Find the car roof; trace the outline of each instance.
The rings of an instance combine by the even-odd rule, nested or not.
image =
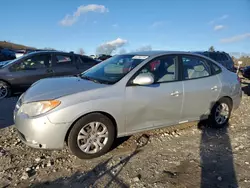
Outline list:
[[[47,51],[33,51],[27,54],[35,54],[48,53],[58,52],[59,51],[47,50],[49,51],[45,50]]]
[[[79,56],[87,58],[92,59],[92,58],[86,55],[76,54],[78,53],[67,52],[52,50],[48,50],[46,51],[36,51],[28,53],[27,56],[39,54],[54,53],[68,54],[71,55],[72,54],[76,56]]]
[[[197,55],[197,56],[201,55],[193,52],[183,51],[161,51],[153,50],[151,51],[144,51],[132,52],[124,54],[126,55],[134,55],[149,56],[167,55],[170,54],[178,54],[193,55]],[[202,54],[201,56],[203,56]]]
[[[159,51],[153,50],[151,51],[141,51],[135,52],[125,53],[128,55],[139,55],[152,56],[164,53],[167,53],[169,51]]]
[[[226,52],[222,51],[191,51],[189,52],[196,53],[222,53],[226,54]]]
[[[34,51],[27,54],[35,54],[50,53],[59,53],[68,54],[81,55],[79,54],[78,54],[70,52],[66,52],[53,50],[44,50],[40,51]]]
[[[187,51],[159,51],[154,50],[150,51],[146,51],[136,52],[132,52],[124,54],[122,55],[133,55],[137,56],[135,55],[144,56],[150,56],[152,58],[159,56],[166,55],[173,55],[171,54],[180,55],[193,55],[195,56],[204,58],[209,60],[210,61],[211,61],[221,67],[221,65],[212,59],[200,53],[198,53]]]

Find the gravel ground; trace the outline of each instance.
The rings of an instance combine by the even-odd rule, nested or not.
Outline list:
[[[0,135],[0,187],[80,187],[146,187],[191,188],[200,187],[205,188],[210,187],[214,188],[219,187],[235,187],[250,188],[250,182],[250,88],[246,82],[243,86],[244,94],[240,108],[233,113],[229,126],[219,130],[209,128],[202,124],[192,123],[186,124],[185,129],[181,130],[184,126],[179,127],[162,129],[148,132],[117,140],[116,145],[113,150],[104,156],[91,160],[80,160],[70,154],[67,149],[60,151],[46,151],[33,149],[26,146],[18,139],[15,131],[12,126],[8,127],[12,122],[12,115],[10,111],[13,109],[15,98],[7,99],[6,106],[3,101],[0,101],[0,120],[2,116]]]

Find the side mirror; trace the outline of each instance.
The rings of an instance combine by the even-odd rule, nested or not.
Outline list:
[[[140,85],[150,85],[154,83],[154,79],[153,76],[147,73],[141,73],[143,74],[139,74],[133,81],[133,84]]]

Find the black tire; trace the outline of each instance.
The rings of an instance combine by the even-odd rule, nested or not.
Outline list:
[[[224,98],[220,99],[213,107],[209,118],[209,126],[213,128],[221,128],[227,126],[230,118],[231,117],[232,107],[232,101],[228,98]],[[221,124],[219,124],[216,120],[216,110],[221,104],[225,104],[227,105],[229,109],[229,113],[227,118],[225,122]]]
[[[1,96],[0,94],[0,99],[6,98],[11,96],[11,89],[9,85],[5,82],[0,80],[0,87],[2,86],[7,88],[7,93],[5,96]],[[1,89],[2,88],[0,88],[0,89]]]
[[[99,113],[92,113],[81,118],[75,123],[70,131],[67,142],[69,149],[73,155],[74,154],[77,157],[81,159],[90,159],[94,158],[99,157],[102,155],[103,155],[109,151],[112,146],[116,136],[115,129],[113,122],[106,116]],[[95,153],[91,154],[86,153],[79,148],[77,141],[77,137],[81,129],[86,125],[92,122],[99,122],[105,125],[108,131],[108,140],[107,142],[101,150]]]

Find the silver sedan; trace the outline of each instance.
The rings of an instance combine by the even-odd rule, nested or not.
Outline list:
[[[212,127],[219,128],[227,124],[231,115],[231,111],[239,107],[242,95],[241,86],[238,76],[211,59],[201,55],[183,52],[149,51],[151,52],[140,52],[118,55],[112,57],[77,76],[43,79],[33,84],[18,100],[14,113],[15,125],[22,141],[32,147],[43,149],[62,149],[65,141],[72,153],[83,160],[100,156],[108,152],[117,137],[121,137],[148,130],[194,121],[209,119]]]

